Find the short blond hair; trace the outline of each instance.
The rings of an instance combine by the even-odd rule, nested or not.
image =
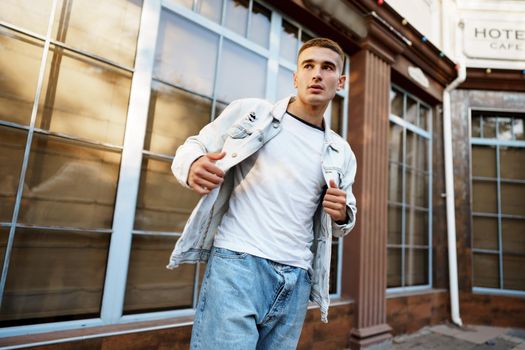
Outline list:
[[[344,63],[345,59],[344,53],[342,49],[339,44],[332,40],[327,38],[313,38],[304,43],[299,50],[297,58],[299,57],[302,52],[308,48],[313,47],[318,47],[327,48],[337,53],[340,57],[343,63]]]

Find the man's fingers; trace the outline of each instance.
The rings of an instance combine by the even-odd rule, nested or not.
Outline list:
[[[224,171],[211,162],[204,162],[202,165],[203,168],[210,173],[212,173],[222,178],[224,177]]]
[[[326,209],[332,209],[338,211],[338,212],[345,208],[345,205],[341,203],[337,203],[331,202],[325,200],[324,202],[323,200],[323,207]]]
[[[226,154],[226,152],[222,151],[224,152],[219,152],[207,153],[206,155],[210,160],[215,161],[222,159]]]
[[[216,185],[218,185],[222,183],[224,179],[220,177],[215,174],[208,171],[206,169],[202,168],[195,171],[196,178],[202,179],[210,182]]]
[[[329,182],[329,187],[332,188],[338,188],[337,185],[333,179],[332,178]]]
[[[219,185],[201,178],[196,178],[194,181],[195,184],[199,187],[204,188],[210,190],[215,188]]]
[[[326,194],[324,198],[325,201],[328,201],[338,203],[346,204],[346,196],[342,196],[336,195]]]
[[[346,196],[346,192],[343,190],[336,188],[328,188],[326,192],[327,195],[340,196]]]

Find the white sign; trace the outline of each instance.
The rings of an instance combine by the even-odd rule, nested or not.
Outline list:
[[[464,49],[465,55],[472,58],[511,60],[525,60],[525,21],[517,22],[501,22],[491,21],[465,20],[464,41]]]

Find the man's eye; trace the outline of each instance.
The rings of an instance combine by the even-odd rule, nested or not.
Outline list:
[[[310,69],[308,68],[312,68],[312,65],[310,64],[305,64],[304,67],[305,68]]]
[[[324,67],[327,71],[328,70],[332,71],[333,69],[333,67],[331,66],[326,66]]]

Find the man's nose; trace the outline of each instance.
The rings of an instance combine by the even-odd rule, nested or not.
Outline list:
[[[321,72],[321,68],[320,67],[316,67],[315,69],[314,67],[313,74],[313,78],[316,79],[321,80],[322,78]]]

